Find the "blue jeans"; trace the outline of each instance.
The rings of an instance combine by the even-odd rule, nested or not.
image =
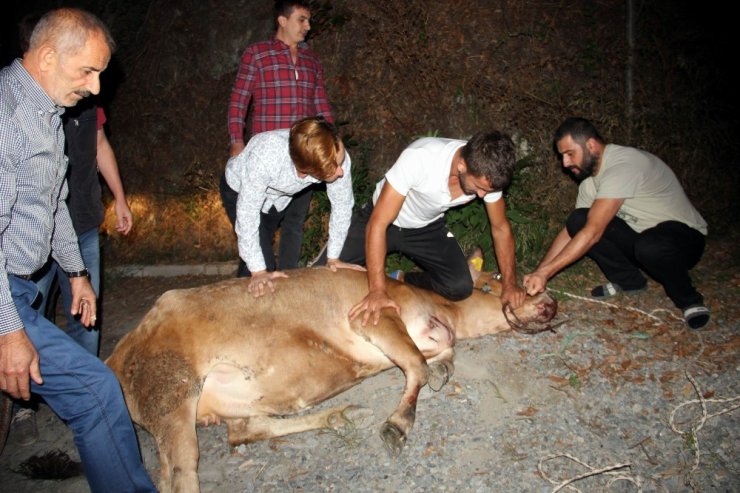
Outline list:
[[[35,283],[9,275],[9,283],[14,303],[24,325],[25,331],[38,353],[43,384],[39,385],[31,380],[31,391],[42,397],[49,406],[72,430],[89,485],[93,492],[131,492],[156,491],[143,465],[134,429],[126,407],[120,386],[114,374],[103,362],[85,350],[65,333],[43,317],[33,305],[39,291]]]
[[[38,310],[43,316],[50,296],[52,285],[55,279],[58,283],[67,321],[65,331],[79,344],[93,355],[98,356],[99,352],[100,332],[98,327],[86,328],[77,318],[72,316],[70,311],[72,302],[71,285],[66,274],[53,259],[50,259],[46,273],[36,283],[42,296]],[[83,261],[90,274],[90,281],[95,293],[99,298],[101,281],[100,268],[100,253],[98,228],[93,228],[77,236]]]

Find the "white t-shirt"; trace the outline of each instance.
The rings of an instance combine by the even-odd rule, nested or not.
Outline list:
[[[397,217],[393,222],[395,226],[414,229],[423,227],[441,218],[448,209],[468,203],[475,199],[477,195],[462,195],[453,201],[449,189],[449,179],[454,153],[467,142],[466,141],[432,137],[426,137],[415,141],[405,149],[395,163],[377,185],[372,199],[375,204],[386,181],[399,193],[406,197]],[[501,198],[502,192],[491,192],[484,197],[485,202],[495,202]]]
[[[622,219],[633,229],[639,233],[653,227],[662,222],[673,220],[681,222],[707,235],[707,223],[692,205],[672,170],[659,158],[647,152],[634,148],[610,144],[605,147],[598,175],[588,178],[580,183],[576,208],[590,208],[596,199],[625,199],[616,216]]]

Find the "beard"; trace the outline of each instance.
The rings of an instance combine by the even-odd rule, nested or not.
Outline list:
[[[579,183],[592,176],[595,168],[600,158],[600,154],[591,154],[589,150],[584,145],[583,150],[583,157],[581,165],[568,167],[567,170],[571,177],[578,183]]]
[[[458,171],[458,174],[457,174],[460,186],[463,192],[463,194],[468,195],[476,195],[475,191],[470,190],[467,186],[466,182],[465,177],[468,174]]]

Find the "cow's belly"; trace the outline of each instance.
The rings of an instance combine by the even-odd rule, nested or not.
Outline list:
[[[392,366],[391,361],[384,358],[371,364],[348,360],[331,360],[318,358],[308,364],[284,365],[267,367],[258,374],[252,374],[240,367],[227,363],[219,363],[213,367],[204,380],[197,408],[196,418],[198,422],[207,424],[227,418],[243,418],[260,415],[279,415],[295,413],[321,402],[355,385],[367,377],[378,373]]]
[[[377,346],[354,332],[349,326],[330,320],[315,320],[310,326],[275,323],[271,332],[260,331],[259,337],[247,338],[245,331],[239,337],[224,344],[225,337],[215,339],[220,341],[203,360],[204,345],[198,345],[202,364],[198,373],[205,377],[197,409],[197,419],[204,424],[226,418],[243,418],[259,415],[279,415],[295,413],[325,400],[351,387],[366,378],[395,365]],[[427,359],[433,357],[454,345],[454,333],[424,306],[405,307],[404,320],[408,333]]]

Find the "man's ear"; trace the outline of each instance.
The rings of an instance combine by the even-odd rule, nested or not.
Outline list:
[[[593,154],[595,150],[597,150],[598,146],[598,142],[593,138],[589,138],[586,142],[586,146],[588,151]]]
[[[279,15],[277,21],[278,19],[278,25],[282,28],[284,28],[286,25],[288,21],[288,20],[285,16]]]
[[[457,163],[457,168],[458,172],[462,173],[466,173],[467,171],[467,164],[463,158],[460,158]]]
[[[49,45],[42,45],[38,51],[39,69],[43,72],[47,72],[58,63],[58,53]]]

